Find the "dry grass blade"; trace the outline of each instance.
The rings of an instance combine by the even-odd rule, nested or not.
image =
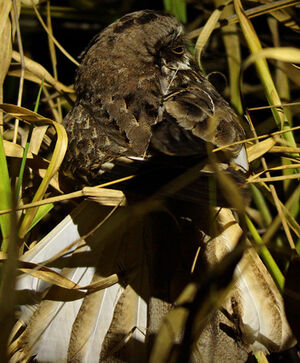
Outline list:
[[[277,22],[273,19],[269,19],[269,25],[271,29],[273,35],[274,43],[276,47],[265,49],[255,55],[253,54],[246,60],[244,64],[245,68],[257,59],[262,56],[268,58],[272,58],[276,59],[278,68],[276,71],[276,83],[278,91],[280,98],[288,100],[290,99],[290,89],[287,76],[281,69],[282,61],[287,61],[289,62],[296,61],[296,62],[300,60],[300,51],[294,48],[287,48],[279,47],[279,36],[277,26]],[[291,186],[290,182],[291,180],[290,176],[287,175],[295,172],[293,170],[283,169],[283,175],[288,176],[283,181],[284,190],[287,192]],[[292,113],[290,108],[284,108],[284,112],[289,126],[292,126]],[[283,158],[282,163],[291,163],[287,160]]]
[[[275,167],[270,168],[266,170],[264,170],[252,176],[251,175],[251,179],[253,177],[254,179],[265,173],[272,171],[279,170],[291,169],[295,169],[300,167],[300,164],[294,163],[296,164],[290,164],[282,165]]]
[[[299,0],[281,0],[277,1],[274,1],[270,3],[265,4],[249,9],[246,10],[245,13],[249,19],[252,18],[266,14],[269,14],[270,12],[283,9],[287,7],[290,7],[298,5],[300,3]],[[223,19],[218,23],[216,24],[216,28],[220,28],[219,27],[224,25],[225,26],[237,23],[239,22],[237,15],[233,15],[225,19]],[[201,29],[197,29],[190,32],[187,36],[188,39],[192,39],[199,36],[200,32],[201,32],[202,28]]]
[[[202,69],[201,62],[201,53],[204,47],[211,35],[211,34],[215,28],[216,24],[218,21],[222,13],[222,11],[218,9],[217,9],[213,11],[213,12],[206,23],[201,32],[197,40],[195,47],[195,56],[199,66],[201,70]]]
[[[3,140],[3,143],[5,154],[8,157],[12,157],[21,158],[23,157],[24,149],[21,145],[5,140]],[[30,151],[27,155],[28,160],[29,159],[32,159],[33,157],[32,153]]]
[[[293,9],[286,8],[278,6],[277,8],[270,11],[270,13],[278,22],[294,31],[299,32],[300,30],[299,26],[296,21],[297,19],[297,13],[293,11]],[[271,0],[263,1],[257,1],[257,0],[254,2],[262,3],[266,3],[271,5],[275,3],[275,2]]]
[[[296,126],[287,129],[274,132],[270,134],[267,134],[253,137],[230,144],[220,147],[213,149],[212,152],[217,152],[227,148],[233,145],[244,144],[246,144],[250,142],[259,140],[270,137],[275,137],[275,136],[284,134],[288,132],[295,131],[300,129],[300,126]]]
[[[254,54],[251,55],[244,61],[243,66],[243,71],[253,63],[262,58],[268,58],[275,59],[280,61],[289,62],[300,63],[300,49],[289,47],[274,47],[272,48],[266,48],[259,51]]]
[[[62,91],[68,93],[74,93],[74,90],[71,88],[66,86],[60,82],[54,79],[48,71],[42,66],[38,63],[25,56],[24,57],[25,67],[27,71],[27,75],[25,72],[25,79],[27,76],[27,79],[31,80],[40,84],[42,79],[44,78],[46,83],[45,84],[45,85],[49,84],[53,86],[58,91]],[[21,58],[19,53],[15,51],[12,52],[12,57],[15,61],[20,62]]]
[[[287,27],[296,32],[300,32],[300,28],[298,23],[295,21],[297,20],[296,15],[290,10],[292,9],[281,9],[273,11],[271,13],[274,17],[276,19],[282,24]]]
[[[26,274],[29,274],[34,277],[54,285],[67,289],[82,290],[86,290],[90,292],[94,292],[111,286],[119,281],[118,274],[113,274],[107,278],[103,278],[94,283],[87,285],[81,286],[76,283],[72,281],[68,278],[57,272],[52,269],[42,265],[24,261],[19,261],[19,265],[18,270]],[[0,261],[3,262],[7,261],[7,255],[2,253],[1,256]]]
[[[16,63],[12,63],[7,74],[10,76],[19,78],[21,75],[21,71],[19,63],[15,64]],[[41,79],[38,75],[36,75],[27,70],[25,70],[24,75],[24,79],[35,83],[39,85],[40,85],[41,81],[42,77]],[[48,87],[52,87],[50,83],[45,81],[44,84],[44,86]],[[69,93],[71,90],[70,88],[70,90]]]
[[[300,153],[300,148],[298,147],[295,148],[291,147],[278,146],[274,146],[268,151],[271,153],[285,153],[289,154]]]
[[[253,56],[262,50],[261,44],[254,28],[252,24],[249,19],[248,19],[240,1],[241,0],[235,0],[234,4],[237,16],[238,16],[243,33],[248,45],[248,46]],[[279,98],[274,84],[266,61],[264,58],[258,58],[255,63],[258,73],[258,74],[265,89],[266,96],[268,100],[270,105],[281,105],[281,102]],[[284,123],[284,118],[283,114],[276,109],[272,107],[272,112],[276,121],[279,126]],[[241,81],[242,83],[242,76]]]
[[[257,54],[262,54],[266,50],[262,50],[261,44],[255,31],[251,23],[245,14],[244,10],[242,7],[240,0],[235,0],[234,3],[237,15],[239,19],[244,36],[248,44],[250,50],[252,54],[251,57],[255,58],[255,63],[258,74],[264,87],[266,96],[270,105],[281,105],[281,101],[279,97],[275,86],[268,67],[265,57],[261,56],[257,57]],[[275,120],[280,130],[281,129],[286,129],[290,127],[287,122],[286,116],[282,107],[278,108],[271,108]],[[286,132],[283,136],[290,144],[292,146],[296,146],[293,134],[290,132]],[[298,59],[299,55],[299,50],[293,49],[287,52],[292,55],[292,59]],[[286,57],[286,52],[284,54]]]
[[[12,46],[14,31],[12,27],[10,16],[11,16],[13,11],[12,6],[12,1],[8,0],[3,0],[0,4],[0,42],[1,46],[0,69],[0,103],[3,102],[3,85],[11,60]],[[1,208],[11,208],[11,190],[6,159],[4,151],[2,133],[3,135],[3,115],[1,112],[0,117],[0,180],[1,178],[0,187],[0,194],[1,192],[0,205]],[[0,218],[0,222],[3,241],[2,249],[6,250],[8,241],[7,239],[10,233],[10,216],[7,215]]]
[[[76,198],[85,197],[90,199],[104,206],[122,206],[126,205],[126,198],[123,192],[118,190],[93,187],[86,187],[81,190],[76,192],[71,193],[44,199],[43,200],[27,204],[17,207],[16,210],[23,210],[33,208],[47,204],[52,203],[68,200]],[[0,210],[0,215],[12,212],[11,208],[4,210]]]
[[[61,45],[55,38],[52,34],[51,31],[49,31],[40,14],[38,11],[37,7],[33,4],[33,8],[36,14],[36,15],[42,26],[48,35],[49,37],[62,53],[72,62],[76,65],[78,66],[79,64]]]
[[[254,111],[259,110],[270,109],[276,107],[280,107],[280,106],[284,107],[295,106],[299,106],[300,104],[300,102],[292,102],[290,103],[283,103],[279,105],[270,105],[266,106],[254,107],[247,108],[247,111]]]
[[[35,202],[42,199],[44,194],[46,191],[51,179],[57,171],[60,166],[65,154],[67,147],[67,135],[64,127],[60,124],[52,120],[39,115],[27,109],[15,106],[14,105],[2,104],[0,108],[6,112],[24,121],[39,125],[41,124],[54,126],[57,134],[57,141],[53,153],[52,157],[46,172],[45,176],[40,185],[32,201]],[[19,234],[20,238],[23,238],[31,224],[39,208],[33,208],[27,212],[24,218],[19,230]]]
[[[102,290],[111,286],[119,282],[119,278],[117,274],[112,274],[111,276],[104,278],[98,279],[97,281],[93,282],[86,286],[81,287],[81,289],[85,289],[88,290],[89,293],[93,293],[97,291]]]
[[[49,161],[45,159],[35,155],[33,155],[30,151],[27,156],[27,161],[30,166],[31,159],[33,163],[38,162],[38,169],[32,170],[42,179],[44,178],[47,172],[47,169],[49,165]],[[23,147],[17,144],[4,140],[4,149],[6,157],[18,158],[22,159],[24,151]],[[58,173],[56,173],[50,181],[50,185],[56,190],[60,193],[62,193],[60,186]],[[41,205],[46,204],[42,202],[36,205]],[[16,209],[20,210],[19,208]],[[4,212],[7,213],[8,211]],[[3,210],[3,208],[0,209]]]
[[[258,53],[263,52],[262,47],[256,32],[252,24],[247,17],[243,8],[240,0],[234,0],[234,4],[237,16],[238,16],[243,33],[253,57]],[[255,64],[259,77],[264,88],[266,97],[270,105],[281,105],[281,101],[273,81],[267,62],[265,58],[256,58]],[[280,201],[278,197],[277,192],[274,186],[270,185],[271,192],[277,209],[282,218],[282,222],[285,233],[291,247],[296,248],[284,214],[282,211]],[[271,108],[275,122],[280,130],[290,129],[287,116],[283,107],[278,108]],[[293,133],[289,131],[282,136],[292,147],[296,147],[296,145]],[[266,161],[262,158],[263,167],[267,169]],[[254,135],[256,131],[253,129]]]
[[[277,177],[266,177],[262,178],[255,176],[252,177],[248,179],[248,182],[251,183],[255,183],[270,182],[274,182],[288,180],[297,179],[300,177],[300,173],[295,173],[295,174],[279,176]]]
[[[21,63],[20,61],[21,70],[20,68],[19,86],[17,104],[19,106],[23,105],[22,104],[23,93],[24,81],[24,74],[25,70],[24,61],[24,56],[22,40],[21,35],[19,22],[17,5],[15,0],[12,1],[13,5],[13,8],[12,17],[14,20],[16,31],[16,35],[18,47],[20,53]],[[19,125],[19,121],[16,117],[15,122],[14,133],[13,142],[17,143],[18,129]]]
[[[44,126],[35,127],[32,132],[32,136],[30,140],[30,143],[28,151],[31,152],[36,155],[38,154],[44,138],[46,132],[48,128],[48,125]]]
[[[261,157],[268,152],[273,148],[277,141],[277,137],[269,137],[267,139],[257,143],[248,147],[247,148],[248,161],[251,162]]]
[[[32,152],[29,152],[26,159],[29,166],[30,165],[30,161],[37,162],[38,166],[38,170],[34,169],[33,171],[42,179],[46,176],[46,170],[49,165],[49,161],[36,155],[33,155]],[[24,152],[24,148],[19,145],[6,140],[4,140],[4,149],[6,157],[9,157],[22,159]],[[50,185],[56,190],[60,193],[62,193],[59,182],[58,173],[56,173],[50,181]],[[33,145],[35,149],[40,146],[41,137],[37,137]],[[40,131],[44,126],[39,126],[36,128]],[[42,202],[40,205],[47,204]],[[17,208],[17,210],[21,210],[22,209]],[[5,213],[9,212],[7,209]],[[40,132],[38,136],[41,136]],[[3,210],[3,208],[0,209]]]
[[[0,6],[0,42],[1,46],[0,69],[0,103],[3,102],[3,84],[11,61],[12,47],[12,41],[11,37],[12,33],[10,18],[10,14],[12,6],[12,1],[8,0],[2,0]],[[4,116],[0,115],[0,131],[2,134],[3,128],[3,117]]]
[[[57,62],[56,51],[55,46],[53,40],[53,32],[50,8],[50,1],[47,1],[47,23],[49,31],[49,33],[52,36],[48,36],[48,41],[51,60],[53,70],[53,74],[55,79],[58,80]],[[53,107],[53,109],[58,112],[59,117],[58,119],[60,123],[61,122],[63,117],[62,114],[61,102],[59,98],[57,100],[56,108]]]
[[[81,287],[80,286],[64,276],[58,273],[50,268],[44,266],[40,266],[32,263],[26,262],[21,262],[19,269],[20,271],[42,280],[51,284],[67,289],[81,289]]]
[[[272,221],[272,222],[268,227],[267,231],[264,234],[262,238],[262,242],[265,244],[269,243],[281,225],[281,216],[278,214]],[[294,204],[299,202],[300,192],[300,185],[299,185],[292,194],[288,200],[285,205],[285,210],[288,211],[291,209]]]

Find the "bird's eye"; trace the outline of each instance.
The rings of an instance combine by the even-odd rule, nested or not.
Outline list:
[[[184,52],[184,47],[182,46],[179,46],[171,48],[172,53],[176,54],[177,55],[182,55]]]

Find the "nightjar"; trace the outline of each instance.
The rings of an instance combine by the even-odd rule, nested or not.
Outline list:
[[[283,300],[272,279],[254,249],[248,248],[237,267],[235,261],[226,270],[222,269],[225,257],[239,242],[242,231],[231,211],[226,208],[213,209],[216,215],[212,229],[208,203],[193,203],[205,193],[200,182],[167,196],[165,208],[150,211],[146,208],[145,215],[133,206],[115,209],[113,215],[107,214],[111,209],[90,201],[84,201],[52,231],[24,255],[23,260],[43,266],[50,261],[65,276],[80,286],[75,288],[75,295],[60,295],[60,290],[38,282],[36,277],[24,273],[16,284],[19,290],[36,292],[45,298],[38,304],[23,306],[21,319],[27,326],[12,349],[16,350],[10,362],[28,362],[33,355],[38,362],[149,362],[173,361],[242,363],[247,361],[249,352],[263,351],[268,352],[286,349],[295,343],[284,314]],[[96,36],[84,54],[75,82],[77,101],[64,120],[69,139],[69,147],[64,164],[65,171],[84,183],[93,184],[135,174],[139,180],[134,186],[134,193],[144,185],[144,192],[152,192],[166,181],[198,163],[213,147],[227,145],[243,139],[245,135],[237,116],[208,80],[202,75],[186,49],[182,25],[174,17],[151,11],[140,11],[125,16],[109,26]],[[224,155],[224,169],[233,161],[243,172],[247,167],[244,147],[236,145],[229,147]],[[231,280],[235,266],[235,282],[219,310],[220,299],[216,287],[223,289]],[[192,286],[197,287],[197,295],[181,305],[177,297]],[[174,327],[164,316],[179,303]],[[163,321],[168,338],[155,340]],[[172,342],[168,358],[162,359],[168,341]],[[200,318],[191,314],[204,310],[209,312]],[[183,314],[188,316],[186,324],[180,325]],[[212,280],[211,271],[222,272]],[[104,279],[114,277],[119,278],[112,283]],[[97,288],[84,292],[89,284]],[[128,194],[128,183],[123,190]],[[142,174],[147,178],[139,179]]]
[[[242,140],[245,135],[238,116],[210,83],[200,72],[190,53],[186,49],[183,27],[173,16],[149,10],[145,10],[126,15],[109,26],[93,39],[87,50],[82,54],[82,62],[78,70],[75,82],[77,97],[75,105],[63,121],[69,136],[69,147],[64,164],[65,171],[86,184],[93,184],[134,174],[148,161],[151,166],[161,164],[161,169],[170,168],[184,170],[206,155],[209,149],[226,145]],[[224,153],[226,161],[234,160],[243,172],[247,167],[247,161],[244,147],[240,144],[228,147]]]

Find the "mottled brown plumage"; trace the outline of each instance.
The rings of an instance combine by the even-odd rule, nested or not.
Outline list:
[[[65,118],[64,123],[69,136],[69,149],[65,162],[65,168],[77,177],[94,184],[103,178],[123,177],[128,173],[128,164],[123,157],[138,157],[147,160],[155,156],[159,161],[159,156],[170,155],[168,163],[177,163],[176,156],[185,159],[206,156],[209,145],[218,147],[244,139],[244,132],[239,122],[239,118],[206,78],[199,71],[191,56],[185,48],[185,42],[182,25],[172,16],[150,11],[140,11],[125,16],[110,25],[99,34],[85,52],[75,80],[75,89],[78,97],[75,105]],[[227,160],[239,155],[241,145],[227,148]],[[118,164],[118,174],[112,172],[112,168]]]

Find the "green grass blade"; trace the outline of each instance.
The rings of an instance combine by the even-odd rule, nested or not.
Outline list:
[[[40,206],[32,222],[27,230],[27,233],[36,225],[40,222],[40,220],[50,212],[54,206],[53,202],[48,204]]]
[[[4,149],[2,136],[0,132],[0,209],[11,209],[11,188],[8,170],[7,166],[7,162]],[[7,251],[8,244],[8,240],[10,233],[10,214],[5,214],[0,216],[0,224],[2,235],[3,240],[1,250],[5,252]]]
[[[23,179],[26,162],[28,152],[33,129],[31,125],[29,132],[24,151],[22,159],[16,188],[16,196],[17,200],[18,200]],[[43,77],[41,84],[37,97],[35,105],[34,112],[37,112],[40,100],[41,92],[43,88],[44,83],[44,79]]]

